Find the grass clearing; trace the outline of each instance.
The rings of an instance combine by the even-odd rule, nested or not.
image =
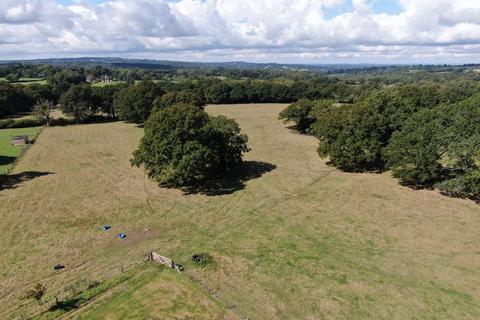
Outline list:
[[[476,319],[480,317],[480,249],[480,207],[472,201],[449,198],[428,190],[415,191],[401,186],[387,174],[349,174],[330,167],[316,155],[316,139],[290,131],[276,118],[285,105],[252,105],[208,106],[207,112],[234,117],[249,136],[252,150],[247,156],[249,170],[258,171],[250,180],[243,181],[217,195],[189,194],[176,190],[159,188],[146,178],[143,170],[130,167],[129,159],[142,134],[142,130],[131,124],[115,123],[46,128],[14,169],[12,175],[37,171],[37,176],[0,191],[2,202],[0,209],[0,284],[2,288],[0,318],[12,318],[37,310],[35,303],[19,302],[18,297],[39,278],[47,287],[47,300],[51,301],[56,294],[66,298],[68,285],[84,279],[106,281],[121,274],[121,266],[137,265],[151,249],[185,265],[186,271],[181,277],[193,279],[200,286],[206,288],[239,316],[249,315],[252,319],[353,319],[368,318],[401,319],[409,318]],[[164,298],[159,292],[146,285],[126,290],[132,294],[115,296],[94,306],[107,317],[111,311],[124,305],[141,310],[142,315],[155,314],[155,304],[144,303],[137,296]],[[200,268],[191,262],[191,254],[205,251],[213,256],[215,263],[213,268]],[[65,263],[66,269],[54,274],[51,267],[57,263]],[[178,312],[192,309],[185,301],[177,304]],[[87,307],[78,311],[75,316],[91,316]],[[103,223],[112,224],[112,230],[107,232],[100,230]],[[123,231],[128,237],[121,242],[115,235]],[[258,163],[268,164],[268,170],[259,169]]]
[[[32,128],[4,129],[0,130],[0,175],[4,174],[10,169],[16,158],[20,156],[28,146],[19,146],[11,145],[11,141],[14,136],[23,135],[29,135],[29,140],[33,140],[38,134],[40,130],[40,127],[34,127]]]
[[[115,85],[119,84],[126,83],[125,81],[114,81],[110,82],[94,82],[90,85],[93,87],[103,87],[111,85]]]
[[[14,82],[13,84],[19,84],[23,85],[38,84],[45,85],[47,84],[47,80],[43,78],[35,78],[21,77],[18,82]],[[0,81],[6,81],[6,79],[4,78],[0,78]]]

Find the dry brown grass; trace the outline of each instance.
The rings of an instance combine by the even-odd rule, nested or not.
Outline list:
[[[46,128],[13,172],[33,171],[53,173],[24,182],[16,188],[0,191],[0,249],[2,253],[0,283],[2,289],[0,318],[20,314],[20,310],[31,309],[34,305],[20,306],[17,299],[26,283],[42,278],[53,293],[80,279],[102,280],[120,273],[120,265],[136,264],[151,248],[186,264],[187,274],[227,304],[239,315],[249,315],[255,319],[383,318],[388,319],[423,318],[453,318],[476,319],[480,317],[480,232],[480,207],[471,201],[449,198],[432,191],[415,191],[401,186],[387,174],[348,174],[327,166],[316,154],[316,139],[287,130],[276,118],[283,105],[208,106],[209,113],[235,117],[249,137],[252,150],[246,159],[274,165],[274,169],[246,182],[244,188],[229,194],[210,196],[199,194],[185,195],[182,191],[159,188],[145,177],[142,170],[129,167],[129,159],[143,131],[131,124],[116,123]],[[209,252],[216,258],[216,268],[205,271],[190,265],[189,258],[194,252]],[[51,274],[54,263],[65,263],[67,268],[59,274]],[[103,223],[111,223],[114,229],[106,233],[99,229]],[[114,235],[125,231],[130,241],[120,241]],[[145,228],[150,228],[150,234],[143,234]]]

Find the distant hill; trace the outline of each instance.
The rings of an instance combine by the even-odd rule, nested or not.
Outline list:
[[[24,64],[48,64],[58,66],[69,66],[90,67],[101,66],[111,68],[138,68],[150,70],[165,71],[172,71],[182,69],[222,69],[277,70],[308,71],[321,72],[329,74],[356,73],[376,71],[393,71],[426,70],[435,72],[454,71],[461,71],[467,69],[480,68],[480,64],[456,65],[401,65],[379,64],[293,64],[271,63],[255,63],[238,61],[226,62],[194,62],[163,60],[143,59],[130,59],[111,57],[82,57],[80,58],[56,58],[24,60],[0,60],[0,65],[5,64],[19,63]]]
[[[55,58],[43,59],[21,60],[0,60],[0,64],[20,63],[25,64],[40,64],[63,65],[74,65],[89,66],[89,65],[124,68],[138,68],[164,70],[169,70],[183,68],[214,68],[237,69],[270,69],[313,70],[319,70],[323,71],[343,69],[359,69],[377,67],[385,67],[388,65],[364,64],[292,64],[270,63],[254,63],[238,61],[228,62],[191,62],[163,60],[139,59],[130,59],[110,57],[83,57],[79,58]]]

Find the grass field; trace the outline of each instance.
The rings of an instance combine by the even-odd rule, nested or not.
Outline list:
[[[224,307],[212,298],[201,288],[183,276],[169,270],[149,264],[138,268],[132,278],[110,291],[108,295],[96,301],[73,316],[79,319],[145,319],[154,317],[158,319],[200,319],[210,320],[214,319],[223,320],[227,313]]]
[[[127,83],[124,81],[114,81],[110,82],[95,82],[90,85],[93,87],[102,87],[110,85],[114,85],[123,83]]]
[[[36,84],[46,85],[47,84],[47,80],[43,78],[29,78],[23,77],[25,78],[20,78],[18,82],[14,82],[13,84],[19,84],[23,85]],[[6,81],[6,79],[0,77],[0,81]]]
[[[23,135],[28,135],[30,140],[33,140],[37,135],[40,129],[38,126],[33,128],[6,129],[0,130],[0,175],[5,174],[12,165],[17,157],[22,154],[23,150],[28,146],[15,146],[11,145],[11,140],[14,136]]]
[[[146,178],[142,170],[130,167],[129,160],[143,131],[132,124],[116,123],[46,128],[10,175],[11,183],[0,192],[0,250],[2,257],[0,261],[0,318],[13,318],[39,309],[33,302],[19,302],[18,297],[39,278],[48,286],[47,300],[51,301],[55,295],[66,297],[68,286],[83,281],[103,281],[120,276],[122,266],[127,269],[143,260],[149,249],[170,257],[186,266],[185,274],[175,275],[166,271],[160,276],[132,282],[124,295],[112,291],[111,295],[75,312],[74,316],[111,315],[113,310],[140,309],[143,315],[156,313],[156,305],[149,299],[162,299],[163,276],[168,276],[178,287],[204,289],[240,317],[248,315],[253,319],[426,319],[480,319],[480,207],[471,201],[445,197],[434,191],[417,191],[401,186],[387,174],[346,174],[326,165],[316,154],[316,139],[290,131],[276,118],[284,105],[238,105],[234,106],[209,106],[206,111],[235,118],[250,138],[251,151],[246,158],[245,176],[200,193],[186,194],[178,190],[159,188]],[[207,270],[191,265],[190,256],[197,252],[207,252],[214,256],[215,266]],[[175,305],[175,311],[196,313],[186,301]],[[52,265],[63,262],[67,269],[53,274]],[[108,232],[100,231],[103,223],[110,223],[113,228]],[[121,241],[114,235],[119,232],[127,233],[127,238]],[[208,301],[199,292],[198,301]],[[17,180],[28,171],[28,179]]]

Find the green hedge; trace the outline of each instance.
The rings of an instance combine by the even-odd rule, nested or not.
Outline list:
[[[36,127],[41,126],[45,123],[43,121],[35,119],[24,119],[16,120],[12,119],[8,119],[6,120],[0,120],[0,129],[24,128],[31,127]]]
[[[34,119],[21,119],[17,120],[13,119],[7,119],[5,120],[0,120],[0,129],[9,129],[18,128],[37,127],[42,126],[46,123],[42,120]],[[83,124],[98,123],[103,123],[107,122],[116,121],[116,119],[109,117],[98,115],[93,115],[86,118]],[[51,121],[51,126],[62,126],[71,125],[75,124],[75,120],[70,118],[58,118]]]

